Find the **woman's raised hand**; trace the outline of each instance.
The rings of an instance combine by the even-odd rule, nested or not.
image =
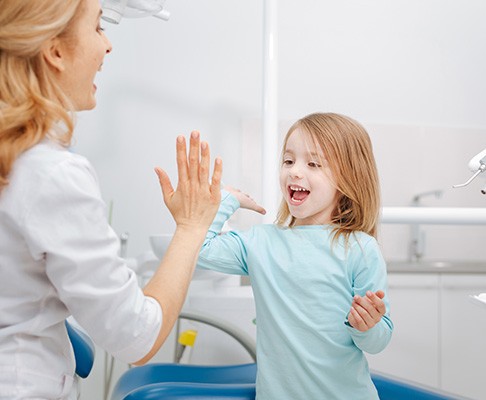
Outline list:
[[[209,145],[205,142],[201,142],[199,132],[193,131],[190,138],[189,154],[187,154],[186,141],[184,136],[178,136],[176,145],[178,174],[178,183],[175,191],[166,172],[158,167],[154,169],[158,176],[163,195],[164,201],[179,228],[188,228],[192,230],[198,229],[207,230],[214,218],[220,203],[220,187],[222,175],[222,160],[218,158],[215,159],[213,175],[209,182],[210,160],[210,152]]]

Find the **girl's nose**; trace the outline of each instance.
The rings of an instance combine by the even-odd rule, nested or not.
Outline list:
[[[289,170],[289,174],[291,178],[302,178],[302,170],[298,164],[296,163],[295,162]]]

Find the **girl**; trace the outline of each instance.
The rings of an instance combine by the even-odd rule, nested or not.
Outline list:
[[[284,140],[280,173],[280,185],[283,197],[276,224],[255,226],[248,231],[220,234],[223,224],[240,206],[263,213],[263,209],[247,196],[234,189],[224,192],[222,202],[204,243],[198,263],[199,267],[235,274],[249,275],[254,293],[257,316],[257,400],[334,399],[370,400],[379,398],[371,380],[364,352],[375,353],[382,351],[390,340],[393,326],[388,314],[388,305],[385,297],[386,269],[376,238],[380,204],[378,177],[369,136],[360,124],[342,115],[317,113],[302,118],[291,127]]]

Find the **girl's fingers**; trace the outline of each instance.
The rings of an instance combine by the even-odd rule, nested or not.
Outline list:
[[[263,215],[267,214],[266,213],[266,209],[261,206],[257,204],[256,205],[254,209],[254,211],[255,211]]]
[[[354,328],[358,330],[363,331],[367,329],[367,326],[365,322],[357,310],[353,307],[351,307],[350,314],[348,318],[349,321]]]
[[[355,296],[355,300],[352,305],[360,314],[364,321],[366,321],[366,324],[371,327],[378,322],[381,318],[382,314],[375,308],[374,304],[370,303],[367,299],[360,298],[359,296]]]
[[[371,302],[372,304],[378,312],[382,315],[384,315],[386,311],[385,303],[381,300],[384,298],[384,294],[385,295],[383,291],[377,291],[375,294],[371,291],[367,291],[366,296]]]

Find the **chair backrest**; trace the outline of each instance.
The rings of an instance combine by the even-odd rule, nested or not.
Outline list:
[[[190,383],[166,382],[142,387],[135,390],[126,395],[123,400],[218,400],[255,400],[256,392],[254,384],[196,384]]]
[[[76,364],[76,374],[82,378],[86,378],[89,374],[93,366],[95,353],[94,345],[90,337],[72,324],[66,321],[66,327],[74,352]]]
[[[413,384],[384,375],[376,373],[372,373],[371,376],[381,400],[411,400],[409,399],[418,400],[458,400],[458,398],[452,395],[433,389],[434,388],[423,387],[417,384]]]
[[[255,399],[255,386],[257,367],[256,363],[248,364],[217,366],[207,365],[154,363],[130,369],[122,375],[113,390],[111,400],[149,400],[162,398],[167,399],[177,398],[184,399],[216,399],[222,397],[226,400]],[[180,397],[175,397],[177,393]]]

